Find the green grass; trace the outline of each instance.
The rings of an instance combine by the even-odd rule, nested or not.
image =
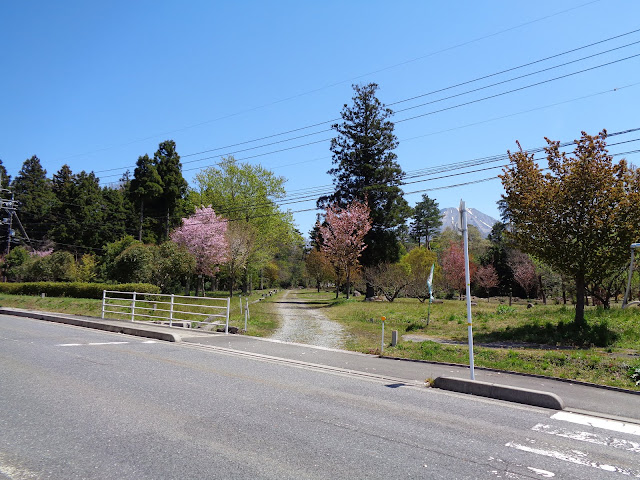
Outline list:
[[[528,310],[526,303],[510,305],[484,299],[472,307],[475,365],[489,368],[565,378],[638,390],[636,368],[640,368],[640,307],[623,310],[616,304],[609,311],[588,306],[586,314],[587,328],[575,328],[572,321],[574,312],[572,306],[539,304]],[[347,348],[367,353],[379,353],[381,338],[381,317],[385,315],[385,356],[469,365],[466,302],[453,300],[432,304],[429,325],[426,320],[428,306],[413,299],[400,298],[392,302],[364,302],[361,297],[349,299],[341,298],[336,300],[334,293],[305,291],[297,296],[315,302],[328,317],[343,324],[349,333]],[[400,336],[410,334],[429,337],[417,342],[402,341],[395,347],[390,346],[392,330],[397,330]],[[436,340],[456,342],[460,344],[442,344]]]
[[[572,306],[538,304],[528,310],[525,303],[508,306],[494,299],[490,302],[481,299],[472,309],[475,366],[564,378],[640,390],[640,349],[640,308],[621,309],[615,304],[607,311],[589,306],[586,312],[587,328],[574,328]],[[454,299],[431,305],[430,322],[427,326],[427,305],[412,299],[400,298],[393,302],[364,302],[361,297],[335,299],[335,293],[310,290],[293,290],[291,297],[309,302],[330,318],[341,323],[347,332],[346,348],[367,353],[379,353],[381,338],[381,317],[385,316],[385,356],[468,365],[466,303]],[[84,315],[100,316],[101,302],[97,300],[0,295],[0,305]],[[257,301],[262,292],[254,292],[249,299],[251,315],[247,334],[257,336],[268,336],[278,328],[279,323],[275,304],[280,294]],[[238,296],[231,299],[230,324],[243,329],[245,316],[241,314]],[[420,342],[402,341],[395,347],[390,347],[392,329],[401,335],[410,334],[425,337]],[[227,296],[227,292],[217,292],[209,296]],[[449,345],[438,341],[455,342]]]

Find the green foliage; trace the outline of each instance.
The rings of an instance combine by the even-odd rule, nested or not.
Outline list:
[[[216,167],[205,168],[195,176],[195,182],[198,188],[198,192],[192,192],[192,203],[202,205],[211,205],[217,214],[233,221],[229,230],[230,252],[227,268],[231,283],[230,291],[238,275],[243,274],[243,291],[247,290],[249,281],[253,272],[258,272],[266,266],[283,246],[298,243],[301,235],[295,230],[290,212],[281,212],[275,201],[285,196],[284,177],[279,177],[259,165],[238,162],[231,156],[222,159]]]
[[[413,210],[412,221],[410,227],[410,235],[416,241],[420,247],[423,236],[425,239],[425,245],[430,250],[430,239],[438,230],[442,224],[442,221],[438,204],[435,200],[430,198],[424,193],[421,201],[417,203]]]
[[[499,305],[496,310],[496,313],[499,315],[513,314],[516,311],[514,307],[506,305]]]
[[[116,257],[114,264],[113,274],[115,280],[121,282],[147,283],[151,283],[156,256],[156,252],[153,246],[136,243],[130,246]]]
[[[532,154],[522,151],[509,154],[511,163],[501,177],[504,188],[504,210],[510,221],[509,235],[520,249],[546,263],[563,274],[574,279],[577,299],[574,322],[581,325],[585,322],[584,310],[585,287],[590,284],[599,288],[625,265],[628,259],[629,245],[637,240],[640,211],[640,169],[632,168],[623,159],[616,164],[606,149],[606,130],[595,136],[584,133],[576,143],[573,157],[561,152],[559,142],[547,140],[549,146],[545,150],[550,173],[545,173]],[[605,306],[609,307],[607,296]]]
[[[120,239],[107,244],[103,247],[104,253],[102,257],[102,275],[108,280],[116,280],[117,275],[115,262],[117,257],[129,247],[135,244],[142,244],[140,242],[130,235],[126,235]]]
[[[159,196],[158,201],[158,208],[165,216],[164,240],[168,239],[171,228],[179,225],[180,217],[174,214],[179,200],[183,198],[186,194],[188,185],[182,174],[182,167],[180,161],[180,157],[176,150],[176,143],[172,140],[168,140],[159,144],[158,150],[154,153],[153,163],[161,180],[162,186],[162,191]]]
[[[28,283],[0,283],[0,293],[15,295],[41,295],[43,292],[46,296],[55,297],[90,298],[101,299],[103,295],[103,290],[113,290],[130,292],[149,293],[161,293],[157,286],[143,283],[111,284],[71,282],[30,282]]]
[[[46,172],[43,168],[38,157],[34,155],[23,163],[22,168],[14,179],[12,185],[16,200],[20,203],[20,216],[21,222],[31,239],[39,240],[44,238],[51,225],[50,211],[55,202],[55,196],[51,187],[51,180],[46,177]]]
[[[193,255],[183,247],[181,247],[172,241],[168,241],[160,245],[157,249],[157,256],[154,264],[153,283],[159,287],[163,293],[175,292],[181,287],[183,279],[194,272],[196,268],[196,261]]]

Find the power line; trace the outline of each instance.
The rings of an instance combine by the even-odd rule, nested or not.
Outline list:
[[[582,4],[537,18],[520,24],[463,42],[431,52],[425,55],[420,56],[347,79],[331,83],[327,85],[271,102],[267,103],[241,111],[226,115],[162,133],[152,135],[125,143],[79,154],[71,155],[57,160],[60,161],[70,158],[74,158],[92,153],[106,151],[113,148],[130,145],[143,141],[177,132],[183,131],[255,111],[315,93],[320,91],[350,82],[385,71],[409,64],[440,54],[461,48],[468,45],[501,35],[508,32],[549,19],[550,18],[583,8],[601,1],[602,0],[592,0]],[[322,123],[302,128],[311,128],[318,125],[330,122],[320,122]],[[272,138],[272,136],[268,136],[261,139]],[[296,129],[289,132],[299,131],[301,129]]]
[[[221,151],[227,154],[234,154],[266,147],[299,139],[330,131],[332,129],[326,129],[281,140],[230,152],[228,149],[297,132],[338,121],[340,117],[329,120],[245,141],[188,154],[182,155],[181,158],[189,157],[217,151]],[[631,31],[550,56],[477,78],[401,100],[388,104],[394,105],[448,90],[513,71],[594,46],[630,35],[639,32],[639,29]],[[433,101],[399,110],[396,113],[442,101],[502,84],[564,66],[637,44],[638,42],[633,42],[621,46],[558,65],[475,89]],[[114,171],[121,171],[127,168],[132,168],[136,166],[130,165],[129,166],[96,171],[95,173]],[[218,157],[217,156],[209,157],[182,162],[184,164],[198,162]],[[531,85],[523,88],[528,88],[566,77],[562,76]],[[298,148],[322,142],[317,141],[297,146]],[[566,76],[583,73],[591,69],[586,69]],[[618,62],[611,62],[594,68],[598,68]],[[505,93],[512,93],[521,89],[517,89]],[[277,150],[272,153],[278,153],[285,150]],[[405,119],[394,123],[398,123],[409,120]],[[618,61],[626,60],[634,57],[629,57]],[[474,102],[486,100],[492,96]],[[440,111],[428,113],[429,115]]]

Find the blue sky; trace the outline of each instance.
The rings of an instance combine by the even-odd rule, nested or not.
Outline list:
[[[639,32],[459,87],[449,87],[640,29],[640,2],[633,0],[582,0],[521,2],[472,0],[452,2],[418,1],[276,1],[214,2],[210,1],[6,2],[0,8],[0,102],[0,158],[13,178],[26,158],[37,154],[50,177],[66,162],[74,172],[95,171],[104,185],[115,181],[145,153],[152,155],[161,141],[173,138],[182,157],[185,178],[192,184],[193,175],[229,153],[254,164],[258,163],[287,179],[288,198],[281,207],[292,210],[300,231],[305,235],[315,222],[315,197],[331,191],[329,137],[328,124],[235,147],[228,146],[338,118],[343,104],[351,102],[353,83],[378,82],[380,100],[388,104],[442,89],[447,90],[391,106],[395,110],[417,106],[393,116],[400,145],[396,152],[401,167],[412,177],[404,188],[411,206],[425,193],[445,207],[457,206],[462,198],[466,205],[498,218],[496,203],[502,192],[498,168],[474,172],[469,171],[502,165],[501,161],[461,169],[458,163],[506,153],[519,140],[525,150],[544,145],[544,137],[567,142],[579,137],[582,130],[594,134],[604,128],[614,132],[640,127],[640,56],[601,66],[640,53]],[[638,150],[639,141],[610,147],[612,153]],[[637,139],[639,132],[609,138],[611,142]],[[447,172],[428,175],[423,170],[441,167]],[[625,156],[631,163],[640,164],[637,152]],[[584,60],[579,59],[617,47],[621,48]],[[309,135],[269,146],[263,144]]]

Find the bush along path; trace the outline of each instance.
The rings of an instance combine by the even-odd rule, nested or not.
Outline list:
[[[291,290],[287,290],[281,298],[275,302],[277,314],[280,320],[280,326],[271,338],[275,340],[313,345],[328,348],[343,348],[345,332],[341,324],[329,319],[309,302],[302,299]]]

